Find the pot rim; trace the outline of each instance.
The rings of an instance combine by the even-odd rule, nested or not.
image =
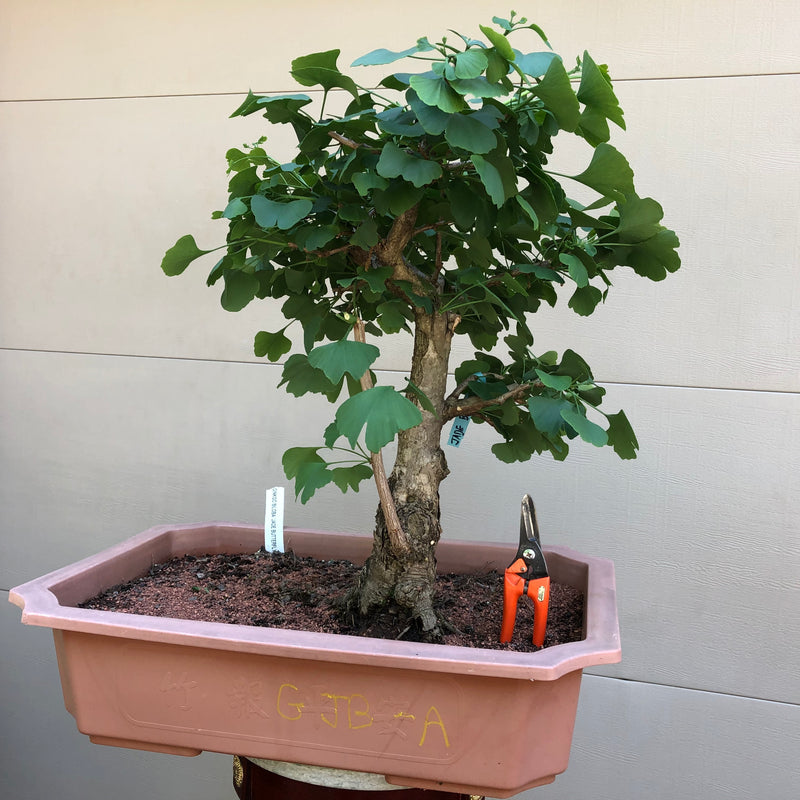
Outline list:
[[[156,526],[100,552],[11,589],[8,600],[23,609],[22,623],[81,633],[312,660],[367,664],[392,668],[533,680],[554,680],[571,671],[622,660],[613,563],[608,559],[586,556],[564,546],[544,547],[551,574],[585,572],[585,638],[581,641],[549,647],[533,653],[526,653],[378,639],[365,637],[166,618],[78,608],[74,605],[113,585],[135,577],[130,566],[137,561],[145,573],[150,564],[190,552],[238,552],[254,552],[263,541],[263,527],[231,523],[199,523]],[[368,554],[372,536],[286,528],[287,546],[301,552],[316,544],[327,544],[350,553],[335,556],[355,560]],[[509,554],[505,545],[447,540],[440,542],[436,554],[442,566],[472,560],[474,566],[501,569]]]

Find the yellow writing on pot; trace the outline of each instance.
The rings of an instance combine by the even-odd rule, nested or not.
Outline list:
[[[382,698],[371,703],[369,698],[361,693],[338,693],[325,690],[303,691],[296,685],[288,682],[280,685],[276,694],[276,711],[281,718],[291,722],[309,720],[335,730],[344,731],[372,728],[374,734],[396,736],[402,739],[416,741],[419,748],[435,746],[450,748],[450,740],[443,715],[435,705],[430,704],[415,711],[408,701],[391,698]]]

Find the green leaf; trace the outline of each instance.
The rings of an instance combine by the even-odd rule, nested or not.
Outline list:
[[[634,195],[633,172],[626,158],[612,146],[606,143],[600,143],[596,148],[590,163],[585,171],[571,178],[597,191],[604,196],[611,196],[623,201],[626,195]]]
[[[376,386],[347,399],[336,412],[335,421],[339,430],[354,448],[362,429],[366,426],[365,441],[368,449],[372,452],[377,452],[394,438],[398,432],[418,425],[422,420],[422,413],[413,403],[389,386]]]
[[[496,137],[493,131],[473,115],[457,114],[451,116],[445,128],[444,134],[447,141],[452,147],[458,147],[473,153],[484,154],[494,149],[497,145]]]
[[[357,492],[359,484],[363,481],[372,478],[373,472],[371,467],[365,464],[357,464],[349,467],[338,467],[331,470],[332,480],[343,493],[350,489]]]
[[[442,167],[436,162],[427,160],[410,154],[401,149],[391,142],[387,142],[382,151],[376,167],[378,174],[386,178],[402,177],[418,188],[430,183],[442,176]]]
[[[304,94],[292,94],[294,95],[266,96],[257,99],[257,108],[264,110],[264,116],[269,122],[277,124],[289,123],[297,119],[299,110],[312,102],[311,98]]]
[[[540,264],[529,264],[523,263],[514,265],[514,269],[527,274],[532,274],[541,280],[551,281],[563,284],[565,281],[559,273],[550,268]]]
[[[365,197],[371,189],[385,189],[388,185],[387,180],[376,174],[371,172],[363,172],[352,175],[352,181],[354,186],[361,196]]]
[[[426,37],[421,37],[415,45],[402,51],[392,51],[382,48],[374,50],[358,58],[352,62],[351,66],[369,66],[389,64],[401,59],[420,52],[427,52],[434,49]]]
[[[607,431],[608,443],[612,445],[614,450],[620,458],[628,460],[636,458],[639,445],[633,429],[624,412],[621,411],[615,414],[608,415],[609,427]]]
[[[583,287],[587,286],[589,281],[588,274],[586,267],[577,255],[563,253],[559,255],[559,261],[567,266],[571,278],[574,280],[578,287]]]
[[[553,59],[550,64],[544,77],[532,90],[534,94],[538,95],[552,113],[560,127],[567,131],[573,132],[577,129],[580,122],[580,105],[572,86],[568,75],[561,59]]]
[[[294,447],[289,449],[283,454],[282,463],[284,471],[288,478],[294,478],[298,472],[305,464],[312,463],[326,463],[318,453],[319,448],[311,447]]]
[[[553,437],[558,437],[563,433],[564,425],[564,420],[561,414],[562,411],[571,408],[571,404],[562,398],[552,397],[542,395],[530,397],[527,402],[528,408],[535,425],[538,430]]]
[[[284,454],[282,460],[285,475],[290,479],[295,478],[295,496],[300,498],[301,503],[305,504],[314,494],[316,490],[323,487],[332,481],[333,476],[326,463],[318,454],[318,448],[306,447],[296,447],[288,449]]]
[[[452,113],[464,110],[468,107],[462,96],[455,91],[443,77],[430,77],[422,75],[413,75],[410,79],[410,85],[422,102],[429,106],[438,108],[447,113]],[[422,118],[420,122],[425,127]]]
[[[680,266],[680,257],[677,252],[679,245],[679,240],[676,234],[668,229],[662,229],[654,236],[630,249],[624,258],[623,263],[631,266],[637,274],[658,281],[666,277],[666,274],[676,271]]]
[[[408,320],[405,315],[406,306],[403,301],[396,299],[379,304],[376,309],[378,314],[377,320],[378,324],[383,331],[388,334],[392,334],[408,328]]]
[[[307,216],[311,212],[313,205],[312,201],[306,198],[294,200],[287,203],[272,201],[261,195],[254,195],[251,200],[251,209],[258,225],[264,229],[277,228],[287,231]]]
[[[457,54],[455,58],[455,77],[459,79],[470,79],[479,77],[486,69],[488,65],[488,58],[484,50],[473,48]]]
[[[487,50],[488,65],[486,71],[487,80],[494,83],[504,80],[508,73],[510,68],[509,61],[502,56],[496,49]]]
[[[446,191],[446,197],[449,202],[453,219],[458,227],[462,230],[467,230],[472,227],[476,219],[488,210],[486,202],[479,192],[475,192],[470,184],[464,181],[456,180],[451,180],[448,184]]]
[[[229,117],[232,118],[239,116],[246,116],[253,113],[258,110],[257,102],[261,97],[253,93],[250,89],[245,99],[241,104]]]
[[[312,251],[317,250],[332,240],[340,231],[338,227],[334,225],[317,226],[311,225],[299,229],[294,238],[296,243],[300,249],[307,251]]]
[[[485,98],[499,97],[508,93],[508,90],[500,84],[490,82],[484,77],[470,79],[454,79],[449,82],[451,87],[461,95],[471,95],[476,97]]]
[[[568,307],[581,316],[588,316],[592,314],[598,304],[602,301],[603,297],[601,290],[596,287],[590,285],[586,285],[575,290],[568,303]]]
[[[446,113],[436,106],[429,105],[422,101],[413,89],[409,89],[406,94],[409,105],[426,133],[435,136],[442,134],[450,118],[450,114]]]
[[[515,54],[507,38],[502,34],[486,26],[480,25],[480,29],[501,56],[510,62],[515,60]]]
[[[581,356],[571,349],[566,349],[563,354],[562,359],[558,366],[557,374],[569,375],[577,382],[592,381],[592,374],[589,365]]]
[[[397,136],[403,136],[416,138],[424,134],[424,129],[413,112],[399,107],[392,107],[376,115],[381,131]]]
[[[486,190],[492,201],[497,207],[501,207],[506,199],[516,194],[516,175],[511,161],[507,157],[497,156],[484,156],[477,154],[470,157]]]
[[[517,201],[531,221],[537,230],[539,227],[539,218],[534,209],[526,199],[519,194],[516,197]]]
[[[322,370],[330,381],[334,384],[338,384],[346,372],[356,379],[360,379],[380,354],[379,348],[373,345],[347,339],[343,339],[335,342],[314,348],[308,355],[308,362],[315,368]]]
[[[290,339],[284,335],[285,328],[275,333],[270,333],[265,331],[261,331],[256,334],[254,341],[254,353],[258,358],[266,357],[272,362],[278,361],[280,357],[290,351],[292,345]]]
[[[324,394],[330,402],[334,402],[340,393],[343,383],[335,384],[330,381],[322,370],[314,368],[309,362],[307,356],[303,354],[294,354],[288,358],[284,366],[279,386],[286,385],[286,392],[298,397],[310,392]]]
[[[651,198],[640,198],[635,195],[628,195],[623,202],[618,204],[619,224],[611,236],[616,240],[626,243],[640,243],[654,236],[664,228],[659,224],[663,216],[663,210],[660,204]]]
[[[295,80],[302,85],[307,86],[320,85],[327,91],[333,88],[343,88],[356,98],[358,97],[358,88],[351,78],[344,75],[338,70],[337,61],[341,50],[336,49],[312,54],[297,58],[292,61],[291,73]]]
[[[226,311],[236,312],[241,310],[253,300],[260,288],[260,282],[256,276],[239,270],[229,270],[224,273],[225,287],[221,296],[221,305]]]
[[[570,376],[560,375],[553,375],[537,368],[536,367],[535,372],[544,385],[557,391],[563,391],[569,388],[572,383],[572,379]]]
[[[525,54],[516,53],[515,63],[521,70],[524,74],[537,78],[545,75],[550,67],[551,62],[555,59],[561,60],[561,57],[552,52],[536,52]]]
[[[365,270],[359,270],[359,276],[362,280],[366,281],[372,291],[378,293],[383,292],[386,287],[386,281],[392,277],[393,271],[393,267],[387,266],[385,267],[370,268]]]
[[[512,426],[504,432],[507,441],[493,445],[491,449],[493,453],[497,458],[505,463],[523,462],[529,460],[534,452],[539,452],[548,446],[541,434],[531,422],[530,418],[526,418],[523,422]]]
[[[193,235],[187,235],[180,238],[173,247],[166,251],[165,255],[161,263],[161,267],[164,273],[168,276],[176,276],[181,274],[191,262],[199,257],[213,251],[200,250],[197,246]]]
[[[231,219],[237,216],[240,216],[248,212],[248,207],[241,198],[236,197],[229,202],[222,214],[222,218]]]
[[[625,124],[623,113],[606,72],[593,61],[588,52],[584,52],[581,73],[581,81],[577,96],[579,101],[584,104],[585,108],[581,115],[580,126],[585,138],[592,144],[609,141],[610,133],[606,120],[610,120],[624,130]]]
[[[387,204],[391,215],[398,216],[419,202],[424,194],[424,187],[417,188],[404,180],[394,180],[383,194],[382,200]],[[375,206],[379,213],[386,213],[380,210],[380,198],[375,197]]]
[[[380,238],[375,220],[370,218],[364,221],[350,238],[349,242],[365,250],[369,250],[372,247],[377,244]]]
[[[582,439],[595,446],[600,447],[605,446],[608,442],[607,432],[601,427],[587,418],[579,409],[569,404],[568,407],[561,410],[561,416],[579,435]]]

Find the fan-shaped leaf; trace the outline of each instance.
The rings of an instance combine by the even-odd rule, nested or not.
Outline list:
[[[410,84],[421,101],[429,106],[436,107],[447,113],[453,113],[466,109],[467,105],[462,96],[455,91],[443,77],[430,77],[422,75],[413,75],[410,79]]]
[[[205,254],[212,251],[200,250],[197,246],[193,235],[187,235],[180,238],[173,247],[167,250],[161,264],[162,269],[166,275],[171,276],[180,275],[192,261]]]
[[[314,367],[323,371],[328,379],[334,384],[338,384],[346,372],[356,379],[360,379],[380,354],[379,348],[371,344],[345,339],[334,342],[314,348],[308,355],[308,362]]]
[[[472,153],[484,154],[494,149],[497,145],[496,137],[493,131],[473,115],[455,114],[450,117],[444,132],[445,138],[451,146],[461,148]]]
[[[634,195],[633,172],[626,158],[612,146],[606,143],[601,143],[596,147],[591,161],[586,170],[572,178],[577,181],[594,189],[604,196],[611,196],[623,201],[626,195]]]
[[[348,440],[353,448],[366,425],[365,440],[368,449],[372,452],[377,452],[392,440],[398,432],[418,425],[422,420],[422,413],[413,403],[389,386],[377,386],[355,395],[344,402],[337,411],[335,419],[338,429]]]
[[[254,195],[251,200],[251,210],[259,226],[266,229],[277,227],[282,230],[287,230],[302,220],[311,212],[313,205],[311,200],[304,198],[295,200],[285,203],[273,201],[261,195]]]

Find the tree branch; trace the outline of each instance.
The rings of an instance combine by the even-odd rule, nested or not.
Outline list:
[[[476,396],[460,399],[458,397],[468,383],[473,380],[475,376],[471,376],[466,381],[462,381],[462,387],[460,391],[452,393],[446,400],[442,413],[442,420],[445,422],[458,416],[473,416],[484,409],[501,405],[509,401],[520,402],[531,389],[543,386],[541,382],[537,381],[516,385],[501,395],[490,399],[484,399]]]
[[[395,503],[389,486],[381,451],[370,453],[370,458],[373,474],[391,545],[395,553],[399,555],[408,552],[410,548],[407,535],[403,529],[398,516]],[[354,339],[362,343],[366,341],[364,322],[358,317],[354,326]],[[372,379],[368,368],[360,380],[362,390],[366,391],[372,387]]]
[[[328,131],[329,137],[343,146],[352,149],[357,149],[361,147],[364,147],[371,152],[377,153],[381,152],[379,148],[370,147],[367,145],[355,141],[332,131]]]

